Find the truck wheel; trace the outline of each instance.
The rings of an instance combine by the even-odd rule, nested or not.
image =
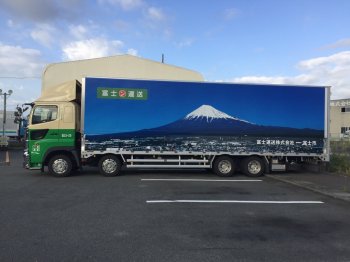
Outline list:
[[[251,177],[258,177],[262,175],[264,171],[264,164],[263,160],[260,157],[254,156],[250,157],[246,157],[248,158],[244,159],[242,169],[245,175]]]
[[[70,158],[68,156],[64,155],[56,155],[51,158],[48,163],[48,169],[50,174],[57,177],[65,177],[70,175],[72,168],[72,162]]]
[[[235,164],[232,158],[227,156],[220,156],[214,161],[213,168],[212,168],[215,174],[222,177],[227,177],[232,176],[235,170]]]
[[[107,156],[103,156],[99,161],[99,165],[98,163],[100,173],[105,176],[110,177],[120,175],[120,172],[122,164],[118,157],[117,157],[113,155],[105,155]]]

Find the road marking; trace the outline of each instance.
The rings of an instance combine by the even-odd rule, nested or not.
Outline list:
[[[198,182],[262,182],[262,180],[256,180],[252,179],[246,180],[227,180],[209,179],[141,179],[141,181],[181,181]]]
[[[10,160],[9,151],[6,151],[6,156],[5,163],[8,165],[10,165]]]
[[[5,153],[5,162],[0,162],[0,166],[8,165],[9,167],[10,163],[10,158],[8,149]]]
[[[260,201],[240,200],[148,200],[145,202],[150,204],[163,203],[243,203],[262,204],[324,204],[324,202],[322,201]]]

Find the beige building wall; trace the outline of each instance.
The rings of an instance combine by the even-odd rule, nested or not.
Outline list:
[[[45,68],[42,78],[42,90],[54,87],[66,82],[73,80],[81,81],[82,77],[96,77],[119,78],[147,79],[164,80],[193,81],[204,81],[203,76],[199,73],[195,71],[154,61],[130,55],[119,55],[117,56],[113,56],[101,58],[83,60],[66,62],[51,64]]]
[[[330,132],[331,138],[338,139],[344,137],[344,134],[346,130],[350,130],[350,99],[343,99],[339,100],[333,100],[331,101],[330,110]]]

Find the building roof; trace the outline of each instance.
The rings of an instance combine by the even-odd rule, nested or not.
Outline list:
[[[69,81],[76,80],[80,81],[84,77],[96,77],[119,78],[145,79],[164,80],[193,81],[204,81],[203,76],[198,72],[180,67],[166,64],[130,55],[116,55],[116,56],[65,62],[49,64],[45,69],[42,76],[42,90],[52,88]]]

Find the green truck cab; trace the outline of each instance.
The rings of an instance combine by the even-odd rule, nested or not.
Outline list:
[[[55,88],[53,93],[51,90],[49,94],[43,93],[41,97],[34,102],[29,118],[29,122],[27,132],[27,147],[25,151],[25,167],[29,169],[38,169],[43,171],[45,166],[48,166],[49,172],[57,176],[65,176],[70,173],[73,169],[80,168],[80,93],[81,87],[79,81],[72,81]]]

